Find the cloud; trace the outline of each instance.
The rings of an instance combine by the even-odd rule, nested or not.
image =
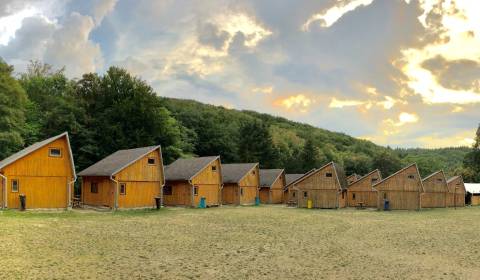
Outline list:
[[[329,105],[329,108],[339,108],[355,106],[363,105],[367,102],[356,100],[339,100],[334,97],[331,101]]]
[[[285,98],[281,98],[276,100],[273,105],[279,106],[284,108],[288,111],[291,111],[304,113],[308,112],[308,111],[310,107],[315,101],[304,94],[295,94],[297,95],[292,95]]]
[[[361,6],[367,6],[371,4],[374,0],[352,0],[348,1],[338,1],[337,4],[323,12],[314,15],[307,20],[302,26],[302,30],[308,31],[311,24],[318,21],[321,27],[329,27],[337,21],[345,14],[356,9]]]
[[[99,2],[98,0],[96,5],[94,5],[93,17],[96,25],[100,25],[104,17],[113,10],[118,0],[100,0]]]
[[[472,137],[475,133],[475,130],[466,130],[468,131],[463,131],[446,136],[435,134],[422,136],[416,139],[421,146],[428,148],[436,148],[452,146],[466,146],[471,147],[475,141]]]

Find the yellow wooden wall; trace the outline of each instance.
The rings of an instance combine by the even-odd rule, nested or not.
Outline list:
[[[274,204],[278,204],[283,202],[283,198],[284,188],[286,184],[285,179],[285,173],[283,172],[275,182],[274,182],[270,191],[270,203]]]
[[[239,188],[237,184],[226,184],[228,183],[224,184],[222,191],[222,204],[238,204],[239,202],[239,197],[238,199],[239,193],[238,195],[239,189]]]
[[[462,177],[457,177],[456,179],[451,181],[447,185],[449,192],[447,196],[447,206],[450,207],[464,207],[465,205],[465,198],[466,192],[464,184]],[[455,198],[456,202],[454,200]]]
[[[378,205],[380,209],[383,209],[385,193],[390,203],[390,209],[396,209],[413,210],[421,208],[420,201],[420,196],[423,190],[420,177],[416,165],[412,165],[407,168],[377,184],[373,186],[378,192]],[[413,179],[407,177],[410,175],[414,175]]]
[[[222,181],[221,168],[221,164],[219,158],[211,163],[192,179],[192,184],[198,187],[198,195],[194,197],[194,207],[198,206],[200,202],[200,197],[205,197],[207,206],[216,206],[221,204],[221,187]],[[213,166],[217,167],[215,171],[211,170]]]
[[[372,186],[372,179],[378,179],[375,183],[381,181],[381,175],[378,170],[375,172],[373,172],[358,180],[350,185],[349,185],[347,193],[347,206],[351,207],[355,207],[359,205],[359,202],[363,202],[364,207],[377,207],[377,202],[378,198],[377,196],[377,192]]]
[[[0,178],[0,207],[3,207],[4,205],[4,195],[3,182],[4,180],[1,176]]]
[[[190,206],[191,204],[192,186],[188,182],[184,181],[167,181],[165,185],[172,186],[172,195],[163,195],[163,201],[164,205],[171,206]]]
[[[269,187],[263,187],[259,189],[259,193],[260,201],[262,204],[266,204],[270,203],[270,191],[271,191]]]
[[[66,136],[56,140],[45,146],[21,158],[0,170],[8,179],[7,186],[7,202],[9,208],[19,208],[19,194],[25,194],[27,198],[27,208],[67,208],[71,202],[68,196],[68,183],[73,180],[73,176],[71,162],[71,157],[67,142]],[[57,148],[61,149],[62,153],[61,157],[49,157],[49,148]],[[11,192],[11,179],[19,179],[19,193]]]
[[[93,206],[97,206],[114,207],[114,200],[115,182],[111,181],[109,177],[82,177],[82,189],[81,191],[83,204]],[[91,183],[96,181],[98,188],[98,193],[91,193]]]
[[[480,195],[472,195],[471,204],[472,206],[476,206],[480,205]]]
[[[297,193],[298,207],[307,207],[307,201],[311,198],[314,208],[337,208],[342,206],[339,202],[339,196],[341,196],[341,187],[337,179],[333,164],[330,164],[320,170],[315,171],[312,175],[293,185],[299,190]],[[331,177],[326,176],[327,173],[332,173]],[[304,196],[306,191],[306,197]]]
[[[255,204],[255,198],[259,195],[258,191],[260,183],[259,172],[259,167],[257,164],[256,167],[249,171],[250,172],[240,180],[239,185],[240,188],[243,189],[243,195],[240,195],[240,203],[242,205],[251,205]],[[239,193],[240,194],[240,190]]]
[[[448,189],[446,180],[443,172],[439,172],[423,180],[423,186],[424,192],[421,196],[421,208],[442,208],[447,207],[447,197]]]
[[[119,183],[126,183],[126,195],[119,194],[118,199],[118,208],[132,208],[155,207],[155,197],[160,197],[160,186],[158,182],[139,182],[135,181],[131,182],[124,182],[120,181]]]
[[[163,182],[163,164],[161,160],[160,154],[158,149],[146,155],[140,159],[119,172],[114,176],[115,180],[119,181],[123,181],[130,182],[128,181],[147,182]],[[156,159],[156,165],[149,165],[147,161],[152,157]]]

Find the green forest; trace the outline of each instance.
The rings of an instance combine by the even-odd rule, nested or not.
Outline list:
[[[111,67],[102,75],[88,72],[78,79],[67,79],[63,69],[54,69],[49,65],[36,61],[31,62],[25,73],[16,73],[12,67],[0,60],[0,160],[33,143],[65,131],[69,132],[77,170],[81,170],[117,150],[122,149],[161,144],[165,163],[169,163],[180,157],[220,155],[223,162],[260,162],[262,168],[285,168],[288,173],[302,173],[331,161],[337,162],[343,166],[347,174],[357,173],[363,175],[376,168],[380,169],[384,178],[410,163],[417,162],[423,177],[442,168],[449,176],[462,174],[466,181],[480,181],[480,130],[476,137],[476,144],[472,147],[432,149],[395,149],[379,146],[369,141],[357,139],[342,133],[337,133],[282,118],[250,111],[234,110],[193,101],[161,97],[144,81],[117,67]]]

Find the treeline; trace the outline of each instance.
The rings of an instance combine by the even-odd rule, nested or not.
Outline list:
[[[103,75],[88,73],[76,80],[68,79],[62,69],[54,70],[51,66],[38,62],[32,62],[25,73],[14,75],[14,69],[2,61],[0,65],[0,158],[4,158],[25,146],[64,131],[69,131],[77,169],[80,170],[119,149],[161,144],[167,165],[178,157],[221,155],[223,162],[260,162],[262,168],[285,168],[290,173],[301,173],[334,160],[343,165],[347,173],[365,174],[378,167],[385,177],[410,162],[418,161],[422,176],[443,168],[452,175],[456,172],[463,172],[462,159],[472,150],[468,148],[429,150],[418,149],[396,150],[375,145],[371,142],[357,139],[341,133],[336,133],[265,114],[248,111],[233,110],[192,101],[158,97],[151,87],[140,79],[131,75],[124,69],[112,67]]]

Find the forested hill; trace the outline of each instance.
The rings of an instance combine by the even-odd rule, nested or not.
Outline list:
[[[232,110],[193,101],[159,97],[146,82],[117,67],[110,67],[105,74],[87,73],[78,79],[69,79],[62,70],[54,70],[51,66],[38,62],[32,62],[25,73],[15,74],[14,69],[0,60],[0,160],[33,143],[64,132],[69,132],[77,170],[81,170],[119,149],[123,149],[161,144],[165,163],[169,163],[180,157],[218,155],[222,157],[223,162],[260,162],[262,168],[285,168],[287,172],[298,173],[317,168],[330,161],[335,161],[344,166],[347,173],[365,174],[378,167],[385,177],[412,162],[418,162],[423,176],[439,169],[444,169],[450,175],[457,173],[469,148],[455,148],[432,150],[415,149],[409,150],[394,150],[376,145],[371,142],[265,114],[248,111]],[[477,169],[472,169],[466,174],[478,175]],[[476,162],[476,154],[472,154],[470,162]]]
[[[269,156],[263,159],[263,165],[267,167],[285,167],[288,172],[304,172],[332,160],[341,163],[348,174],[354,173],[365,174],[375,168],[379,168],[385,176],[412,162],[417,162],[423,177],[435,171],[442,169],[449,175],[453,175],[462,165],[463,158],[471,149],[466,147],[434,149],[392,149],[376,145],[372,142],[355,138],[342,133],[338,133],[281,118],[255,112],[229,109],[219,106],[207,105],[196,101],[167,98],[162,98],[165,106],[170,110],[172,114],[190,133],[195,153],[201,155],[221,154],[224,162],[247,161],[255,161],[263,155],[254,156],[250,153],[261,152],[270,146],[274,147],[273,151],[266,151]]]

